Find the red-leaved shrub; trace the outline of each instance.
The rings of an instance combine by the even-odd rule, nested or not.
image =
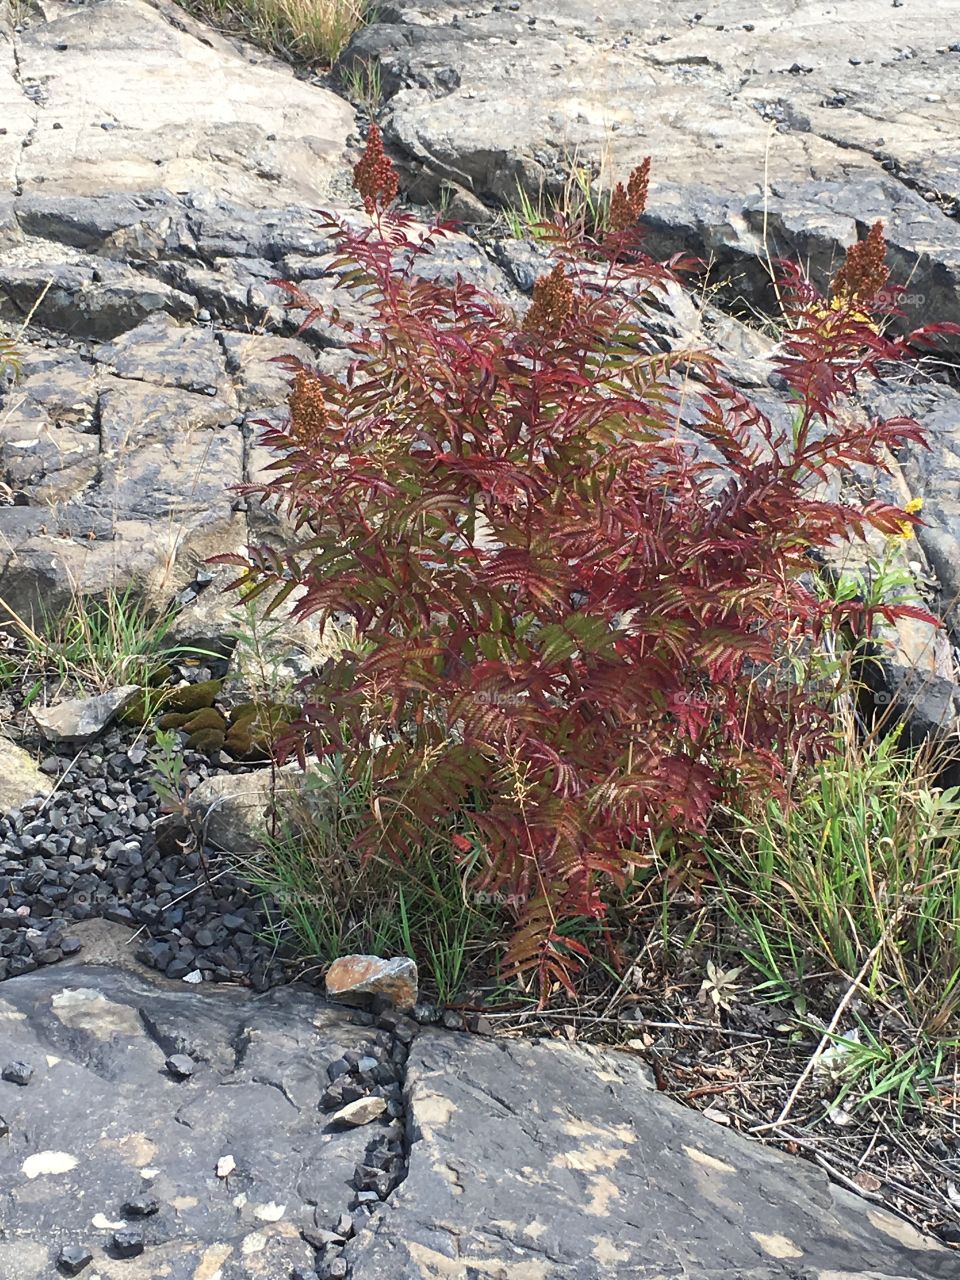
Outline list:
[[[606,891],[621,884],[667,834],[680,852],[704,832],[717,802],[778,785],[786,759],[823,750],[828,734],[814,698],[769,674],[779,653],[836,619],[809,588],[810,552],[871,526],[893,534],[911,517],[898,507],[825,499],[816,483],[857,463],[883,467],[885,452],[921,435],[912,420],[873,421],[836,409],[878,358],[901,358],[908,344],[882,337],[870,320],[886,286],[881,228],[851,252],[827,302],[793,269],[785,269],[785,296],[792,312],[779,364],[796,401],[792,423],[777,425],[727,379],[717,356],[701,349],[662,353],[648,332],[647,303],[671,273],[642,255],[636,226],[646,197],[646,166],[614,194],[606,230],[590,236],[557,226],[551,232],[556,265],[537,283],[524,316],[462,280],[445,284],[418,276],[421,263],[449,228],[422,229],[389,208],[397,183],[374,128],[356,179],[371,220],[361,231],[329,218],[340,247],[330,273],[370,311],[371,323],[348,337],[355,356],[345,381],[296,365],[288,424],[266,428],[263,439],[276,453],[271,479],[248,492],[285,510],[303,539],[293,551],[251,548],[238,581],[246,593],[272,592],[278,600],[301,588],[295,614],[352,618],[358,644],[329,663],[307,687],[300,748],[342,754],[349,769],[374,779],[369,841],[401,858],[426,829],[446,824],[478,887],[500,891],[517,924],[507,954],[508,971],[537,970],[542,990],[570,979],[587,952],[568,930],[573,918],[603,918]],[[291,305],[318,314],[306,294],[288,284]],[[697,451],[689,427],[708,445]]]

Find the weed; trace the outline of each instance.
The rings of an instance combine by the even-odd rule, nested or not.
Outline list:
[[[170,813],[186,814],[187,791],[185,779],[185,767],[180,736],[175,730],[157,730],[154,737],[154,745],[149,754],[151,781],[154,789]]]
[[[883,1098],[891,1102],[896,1120],[902,1124],[907,1106],[919,1109],[937,1094],[941,1085],[952,1079],[952,1069],[948,1065],[960,1047],[959,1041],[931,1042],[925,1035],[918,1038],[901,1029],[900,1034],[883,1035],[871,1028],[863,1018],[857,1018],[851,1032],[827,1034],[830,1047],[821,1055],[814,1073],[828,1097],[827,1110],[836,1123],[842,1123],[845,1111],[861,1109]]]
[[[347,774],[343,760],[331,758],[319,775],[310,776],[303,797],[284,800],[282,820],[258,859],[245,868],[248,878],[279,906],[280,917],[273,925],[278,934],[291,931],[301,954],[327,961],[347,952],[409,954],[418,960],[426,986],[444,1003],[458,995],[482,955],[490,956],[498,932],[499,910],[493,902],[470,895],[448,831],[424,831],[415,854],[399,863],[385,847],[363,850],[361,838],[376,823],[369,774],[359,778]]]
[[[288,360],[295,373],[288,423],[267,426],[263,441],[277,452],[270,480],[245,491],[294,514],[304,545],[283,552],[265,546],[222,559],[241,568],[237,585],[278,605],[300,590],[293,617],[351,617],[364,648],[350,646],[310,681],[297,749],[342,757],[348,777],[369,776],[376,825],[360,835],[368,851],[384,848],[399,866],[417,858],[426,832],[458,830],[468,821],[482,852],[473,883],[500,893],[518,923],[509,953],[509,972],[536,971],[543,994],[571,980],[591,948],[564,929],[567,921],[604,918],[606,900],[645,858],[651,840],[671,840],[678,863],[695,857],[719,805],[784,791],[786,762],[835,750],[819,693],[759,675],[784,648],[850,616],[868,630],[876,616],[930,618],[914,605],[819,602],[807,586],[812,551],[870,528],[895,534],[910,517],[892,504],[821,500],[810,479],[857,465],[881,468],[903,442],[922,438],[916,422],[851,420],[839,407],[880,359],[901,359],[909,346],[883,338],[872,320],[876,238],[845,275],[838,305],[826,304],[799,273],[784,266],[784,298],[794,317],[780,354],[780,371],[798,406],[792,438],[733,386],[716,357],[698,350],[660,353],[646,331],[646,300],[674,276],[643,253],[637,226],[648,182],[646,164],[614,191],[602,234],[576,224],[551,230],[554,267],[538,281],[523,317],[460,279],[448,285],[416,274],[444,228],[416,232],[411,217],[388,211],[399,185],[374,125],[354,176],[372,223],[361,231],[332,216],[324,224],[340,241],[334,268],[343,289],[360,291],[375,319],[348,339],[356,355],[346,383]],[[688,448],[677,428],[692,417],[719,461]],[[295,284],[281,284],[308,327],[322,310]]]
[[[611,195],[598,190],[596,182],[590,169],[572,160],[568,165],[560,192],[549,194],[543,184],[535,199],[519,181],[516,187],[516,206],[503,208],[500,217],[509,235],[515,239],[531,238],[540,241],[549,240],[556,223],[581,227],[586,234],[601,235],[608,229]]]
[[[6,651],[7,666],[16,661],[22,675],[39,672],[63,686],[78,681],[102,690],[121,684],[151,685],[163,672],[166,663],[176,650],[166,640],[173,623],[173,615],[159,615],[148,608],[130,588],[122,592],[110,591],[100,599],[77,595],[63,615],[43,620],[35,630],[0,600],[10,624],[9,632],[15,639],[17,646]]]
[[[365,112],[369,118],[374,119],[378,114],[383,102],[383,90],[381,70],[379,62],[375,60],[365,62],[358,62],[340,71],[340,81],[351,101]]]

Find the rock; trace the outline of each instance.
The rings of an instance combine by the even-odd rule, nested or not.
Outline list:
[[[46,796],[52,792],[54,785],[51,779],[38,769],[32,757],[0,733],[0,813],[18,807],[35,796]]]
[[[160,1203],[156,1198],[141,1195],[128,1199],[121,1207],[121,1212],[126,1216],[137,1218],[143,1218],[153,1216],[159,1211]]]
[[[144,1239],[142,1230],[127,1228],[113,1232],[111,1243],[116,1256],[120,1258],[132,1258],[144,1253]]]
[[[339,63],[342,70],[375,63],[385,99],[379,117],[415,198],[435,201],[450,182],[487,206],[518,205],[518,187],[536,203],[544,194],[561,197],[575,161],[592,176],[602,163],[608,179],[621,179],[649,153],[655,162],[647,219],[652,254],[692,251],[712,259],[757,301],[769,301],[764,252],[808,262],[821,285],[858,229],[884,217],[899,280],[908,281],[907,319],[960,319],[960,230],[955,219],[960,195],[960,165],[941,102],[930,102],[930,83],[955,97],[960,80],[960,63],[944,46],[943,30],[933,11],[921,22],[883,0],[851,0],[851,26],[839,31],[828,15],[804,3],[804,61],[795,58],[797,6],[772,11],[749,31],[743,24],[700,22],[672,0],[651,0],[640,33],[631,0],[593,0],[559,10],[554,0],[524,0],[522,18],[506,4],[465,9],[452,1],[432,5],[429,21],[417,7],[389,6],[380,20],[359,29]]]
[[[51,1280],[61,1244],[90,1244],[98,1260],[88,1270],[116,1280],[127,1274],[185,1280],[232,1259],[238,1277],[284,1280],[296,1266],[313,1269],[315,1252],[298,1234],[301,1222],[333,1227],[349,1201],[355,1167],[364,1161],[372,1129],[323,1128],[317,1109],[327,1062],[342,1052],[362,1052],[370,1029],[352,1026],[349,1011],[325,1003],[312,989],[289,985],[255,997],[236,987],[216,987],[202,997],[105,963],[74,968],[44,969],[0,984],[0,1065],[14,1057],[57,1064],[37,1073],[28,1092],[9,1105],[14,1086],[0,1082],[0,1106],[12,1127],[10,1137],[0,1139],[0,1179],[4,1201],[4,1231],[0,1239],[0,1276],[18,1280]],[[158,1048],[195,1053],[205,1066],[174,1099],[167,1074],[158,1071]],[[142,1260],[119,1257],[111,1245],[112,1232],[139,1230],[145,1244]],[[287,1206],[281,1221],[263,1221],[253,1211],[272,1204]],[[140,1219],[128,1211],[160,1201],[159,1213]],[[257,1254],[244,1253],[244,1243],[254,1232],[263,1242]],[[96,1214],[106,1223],[96,1241],[89,1232]],[[248,1199],[245,1211],[233,1201],[241,1192]]]
[[[241,550],[248,535],[241,502],[229,489],[246,479],[242,411],[212,316],[256,329],[280,295],[267,284],[288,252],[312,252],[327,242],[310,211],[343,186],[349,170],[344,148],[355,122],[352,109],[329,90],[310,84],[268,57],[251,60],[174,7],[134,0],[95,0],[81,8],[34,9],[15,37],[0,44],[8,85],[0,157],[10,195],[0,225],[0,317],[18,329],[27,317],[59,335],[59,350],[28,329],[20,341],[23,367],[15,395],[5,401],[1,468],[16,502],[0,504],[0,567],[5,602],[28,621],[67,607],[73,595],[131,588],[160,607],[187,585],[207,556]],[[293,202],[302,206],[283,214],[262,207]],[[82,360],[72,346],[79,338],[90,344]]]
[[[90,741],[102,733],[109,723],[130,704],[140,691],[136,684],[118,687],[96,697],[69,699],[48,708],[31,708],[31,714],[47,741],[80,743]]]
[[[176,1079],[181,1080],[189,1079],[195,1073],[196,1065],[192,1058],[184,1054],[175,1054],[167,1058],[164,1065],[169,1074]]]
[[[268,836],[272,811],[279,795],[290,794],[289,774],[267,768],[244,774],[220,774],[208,779],[192,792],[188,801],[194,820],[200,824],[207,840],[216,847],[243,857],[263,848]]]
[[[6,1137],[10,1131],[9,1125],[2,1115],[0,1115],[0,1138]]]
[[[212,776],[194,789],[188,798],[190,813],[212,846],[240,855],[248,855],[262,849],[270,831],[274,813],[284,811],[291,801],[305,802],[309,808],[322,808],[327,791],[329,775],[320,764],[309,765],[305,775],[296,762],[276,770],[265,768],[242,774],[220,774]]]
[[[49,200],[46,227],[54,216],[56,195],[88,195],[101,200],[98,221],[79,221],[66,214],[64,230],[82,243],[99,234],[121,241],[138,211],[133,192],[183,191],[211,185],[252,206],[263,205],[278,188],[314,204],[326,196],[355,121],[351,108],[332,93],[297,79],[289,69],[262,55],[255,64],[230,44],[176,10],[157,9],[139,0],[103,0],[81,7],[50,10],[48,19],[28,22],[18,38],[18,72],[24,83],[44,84],[30,123],[9,119],[7,145],[30,132],[31,145],[23,151],[16,175],[24,193]],[[49,127],[52,117],[64,126],[56,132]]]
[[[623,1280],[673,1274],[784,1280],[788,1275],[946,1279],[954,1267],[953,1255],[894,1216],[830,1183],[817,1167],[745,1140],[658,1092],[637,1058],[548,1042],[453,1036],[441,1030],[423,1030],[412,1046],[407,1076],[410,1163],[402,1191],[372,1229],[362,1227],[344,1249],[352,1280],[376,1280],[389,1275],[447,1273],[451,1227],[457,1234],[457,1263],[464,1273],[529,1275],[557,1280]]]
[[[342,1256],[332,1256],[321,1261],[318,1268],[317,1273],[321,1280],[345,1280],[348,1274],[348,1263]]]
[[[21,1086],[27,1086],[33,1077],[35,1069],[29,1064],[18,1059],[5,1065],[0,1073],[0,1079]]]
[[[370,1096],[350,1102],[335,1113],[330,1118],[330,1123],[336,1126],[351,1127],[359,1127],[370,1123],[385,1113],[387,1103],[382,1098]]]
[[[386,998],[399,1009],[412,1009],[416,1003],[418,987],[417,964],[407,956],[386,960],[376,956],[349,955],[335,959],[329,968],[325,982],[327,994],[336,1000],[363,1005],[378,996]]]
[[[83,1246],[66,1245],[61,1248],[57,1257],[57,1265],[63,1274],[69,1276],[78,1276],[93,1260],[93,1255],[91,1251]]]

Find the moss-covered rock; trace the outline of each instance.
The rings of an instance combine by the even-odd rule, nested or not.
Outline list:
[[[205,730],[214,730],[224,734],[228,725],[226,719],[220,711],[213,707],[206,707],[188,716],[180,727],[190,735]]]
[[[141,690],[132,700],[130,704],[116,716],[118,723],[140,727],[146,724],[156,709],[155,695],[151,691]]]
[[[163,695],[164,707],[167,712],[189,713],[213,706],[222,686],[222,680],[209,680],[176,687]]]
[[[222,680],[210,680],[202,682],[169,688],[150,688],[141,691],[118,717],[121,722],[129,725],[142,726],[150,721],[159,711],[163,713],[158,722],[161,728],[181,728],[193,713],[213,706],[222,686]],[[169,677],[171,669],[166,668]]]
[[[205,728],[191,734],[187,744],[192,750],[210,754],[223,748],[225,739],[223,730],[219,730],[212,728]]]
[[[235,708],[231,714],[231,722],[225,737],[224,746],[235,758],[245,760],[258,760],[269,756],[275,742],[289,732],[291,723],[299,714],[298,708],[289,704],[262,705],[247,703]]]

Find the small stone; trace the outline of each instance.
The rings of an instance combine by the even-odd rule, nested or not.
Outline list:
[[[359,1207],[380,1203],[380,1198],[376,1191],[368,1190],[363,1190],[356,1193],[351,1207]]]
[[[321,1280],[344,1280],[348,1273],[347,1261],[342,1256],[335,1256],[329,1259],[325,1258],[319,1264],[317,1273]],[[363,1195],[368,1193],[359,1193]]]
[[[346,1240],[350,1238],[354,1235],[354,1224],[351,1215],[347,1213],[342,1213],[338,1219],[335,1230],[341,1236]]]
[[[195,1072],[196,1064],[190,1057],[184,1054],[175,1054],[166,1059],[165,1066],[169,1074],[176,1079],[183,1080],[190,1078]]]
[[[224,1179],[230,1176],[236,1169],[236,1162],[233,1156],[228,1154],[220,1158],[217,1163],[216,1170],[216,1174],[218,1178]]]
[[[326,975],[326,988],[328,996],[346,1003],[366,1003],[378,996],[386,998],[399,1009],[410,1009],[416,1004],[418,988],[417,964],[409,957],[386,959],[374,956],[356,954],[341,957],[334,961]]]
[[[21,1086],[27,1086],[33,1077],[34,1069],[31,1065],[21,1061],[13,1061],[5,1066],[0,1073],[0,1079]]]
[[[449,1009],[444,1011],[442,1018],[442,1025],[446,1028],[452,1030],[462,1030],[464,1027],[464,1020],[462,1015],[455,1010]]]
[[[125,1216],[137,1218],[149,1217],[157,1213],[160,1207],[159,1200],[150,1197],[138,1196],[125,1201],[120,1210]]]
[[[138,1229],[126,1228],[114,1232],[112,1236],[112,1246],[117,1255],[121,1258],[132,1258],[140,1255],[144,1249],[144,1241],[142,1232]]]
[[[53,707],[31,709],[31,714],[47,741],[88,742],[103,731],[116,714],[125,709],[140,691],[138,686],[130,685],[117,688],[95,697],[64,700]]]
[[[369,1123],[381,1116],[387,1108],[384,1099],[373,1096],[369,1096],[349,1103],[331,1116],[331,1124],[352,1127],[358,1127]]]
[[[340,1247],[344,1245],[345,1241],[344,1237],[336,1232],[315,1227],[307,1226],[301,1229],[301,1234],[304,1240],[313,1247],[319,1249],[325,1249],[329,1247]]]
[[[57,1265],[63,1275],[76,1276],[93,1261],[93,1253],[84,1246],[65,1245],[60,1249],[57,1259]]]
[[[409,1045],[416,1036],[419,1030],[417,1023],[412,1018],[402,1017],[397,1022],[394,1031],[395,1038],[402,1044]]]

